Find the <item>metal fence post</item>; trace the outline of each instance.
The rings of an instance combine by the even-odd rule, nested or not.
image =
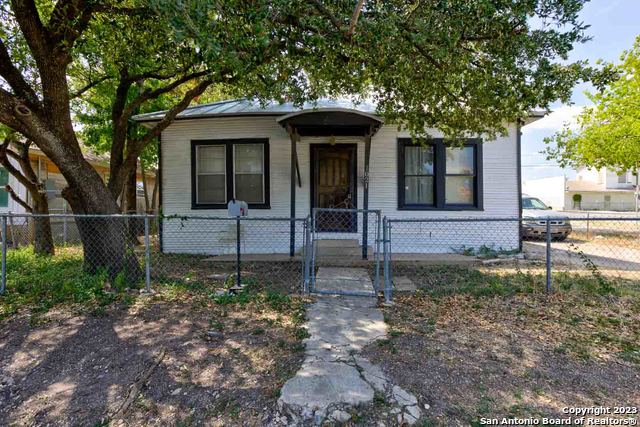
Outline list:
[[[64,213],[63,222],[63,244],[65,244],[66,246],[67,240],[67,221],[68,219],[66,215],[67,213],[67,204],[66,200],[63,199],[63,215]]]
[[[237,277],[236,284],[239,288],[241,285],[241,264],[240,266],[241,260],[241,253],[240,228],[241,224],[240,215],[236,219],[236,273]]]
[[[310,292],[315,292],[315,280],[316,250],[316,242],[317,238],[316,233],[316,219],[317,211],[314,209],[312,213],[311,222],[311,233],[310,250],[311,248],[310,258],[311,262],[310,267]]]
[[[380,251],[381,229],[381,214],[379,210],[376,214],[376,238],[375,261],[375,277],[374,286],[377,293],[380,288]]]
[[[7,242],[7,216],[3,214],[2,219],[2,253],[1,260],[2,258],[1,278],[0,291],[0,295],[4,294],[6,290],[6,264]]]
[[[150,234],[149,220],[149,216],[145,214],[144,221],[144,231],[145,237],[144,235],[145,249],[145,280],[146,290],[149,294],[151,291],[150,265],[150,239],[149,232]]]
[[[550,223],[551,219],[547,216],[546,223],[546,291],[550,293],[552,289],[551,266],[551,228]]]
[[[384,270],[385,280],[384,293],[385,303],[390,303],[392,298],[390,264],[390,224],[386,217],[383,221],[383,235],[384,257]]]
[[[304,235],[303,242],[303,294],[308,293],[308,259],[309,255],[308,244],[308,235],[309,231],[308,224],[308,218],[305,218],[303,225],[304,232],[303,237]]]

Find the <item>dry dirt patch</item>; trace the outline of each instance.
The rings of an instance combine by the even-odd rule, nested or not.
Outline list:
[[[603,297],[565,294],[546,295],[534,294],[477,298],[459,294],[440,297],[423,295],[398,297],[395,306],[383,309],[391,330],[389,340],[369,346],[364,355],[381,366],[394,382],[417,395],[420,403],[430,406],[426,411],[428,425],[467,425],[477,423],[480,417],[523,417],[562,416],[561,408],[565,406],[640,406],[640,304],[636,298],[611,296]]]
[[[263,425],[274,416],[280,387],[300,366],[303,356],[299,326],[304,313],[301,299],[285,297],[268,297],[262,294],[241,301],[227,300],[221,305],[207,296],[195,297],[170,292],[153,297],[135,299],[132,305],[111,307],[96,313],[75,314],[62,308],[40,317],[38,326],[31,326],[27,315],[0,323],[0,424],[31,425],[99,425],[123,403],[131,387],[162,350],[164,355],[124,417],[129,425],[172,425],[181,424],[234,425]]]

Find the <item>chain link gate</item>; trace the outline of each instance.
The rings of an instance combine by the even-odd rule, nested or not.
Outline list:
[[[305,235],[304,268],[305,273],[304,290],[309,293],[335,295],[358,296],[376,296],[380,290],[381,265],[382,224],[381,211],[374,210],[324,208],[314,208],[310,217],[308,217]]]

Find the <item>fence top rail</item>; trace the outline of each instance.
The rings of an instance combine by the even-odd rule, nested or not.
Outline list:
[[[239,219],[242,221],[260,221],[303,222],[307,220],[307,217],[302,218],[280,217],[225,217],[217,216],[185,215],[163,215],[141,214],[74,214],[70,213],[66,214],[41,214],[19,213],[0,213],[0,217],[21,218],[37,218],[41,217],[56,218],[84,218],[88,219],[95,218],[111,218],[126,219],[143,218],[169,220],[214,220],[235,221]]]
[[[547,217],[526,218],[508,217],[485,217],[471,218],[467,217],[463,218],[391,218],[385,217],[386,221],[390,223],[409,223],[432,222],[512,222],[558,220],[577,221],[588,221],[592,222],[603,221],[627,221],[632,222],[636,221],[640,222],[640,216],[636,217],[580,217],[558,216],[549,216]]]
[[[252,217],[248,216],[242,217],[232,217],[210,216],[201,216],[179,215],[169,215],[165,216],[157,217],[164,220],[210,220],[237,221],[238,219],[241,221],[263,221],[286,222],[304,222],[308,219],[305,217],[301,218],[291,217]]]
[[[71,213],[53,214],[43,214],[21,213],[9,213],[0,213],[0,217],[21,218],[39,218],[43,217],[54,218],[125,218],[158,218],[158,215],[146,214],[75,214]]]

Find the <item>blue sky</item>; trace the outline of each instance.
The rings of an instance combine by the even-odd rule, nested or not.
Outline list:
[[[640,35],[640,0],[593,0],[586,4],[581,14],[582,21],[592,26],[586,31],[593,39],[585,44],[577,45],[570,55],[570,61],[587,59],[592,64],[598,59],[618,62],[621,53],[632,46],[636,36]],[[523,128],[522,147],[523,180],[535,178],[561,175],[565,172],[569,177],[573,175],[572,171],[564,171],[552,161],[546,161],[545,156],[539,153],[544,147],[543,138],[551,135],[561,127],[563,123],[572,119],[588,101],[583,92],[591,87],[586,84],[581,84],[574,89],[571,106],[558,103],[552,106],[554,112],[542,120]]]

